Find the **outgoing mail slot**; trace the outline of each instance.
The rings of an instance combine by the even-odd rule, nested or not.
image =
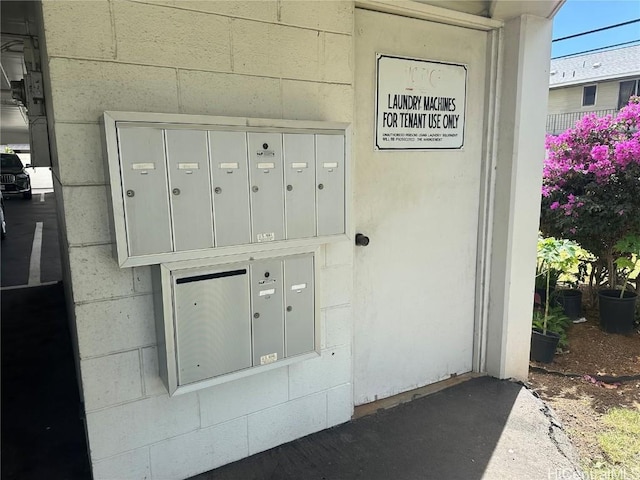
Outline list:
[[[313,260],[312,255],[304,255],[284,259],[284,269],[285,287],[284,291],[285,303],[285,355],[289,357],[313,351],[315,347],[314,289]]]
[[[286,238],[289,239],[314,237],[316,232],[315,217],[315,167],[314,134],[285,134],[283,138],[284,150],[283,148],[284,163],[286,227]]]
[[[247,167],[247,148],[245,132],[233,132],[211,131],[209,137],[211,156],[211,174],[212,180],[216,247],[245,244],[251,243],[251,233],[249,201],[249,191]]]
[[[251,322],[249,308],[249,277],[247,265],[238,265],[224,270],[201,271],[187,276],[180,276],[174,280],[174,293],[176,336],[176,354],[178,365],[178,384],[182,385],[251,367]]]
[[[317,222],[317,229],[318,235],[331,235],[345,233],[345,183],[344,160],[345,155],[344,142],[344,137],[340,135],[333,135],[317,134],[316,139],[316,174]]]
[[[251,190],[251,208],[252,242],[265,242],[284,239],[284,196],[282,148],[282,135],[266,133],[247,133],[248,143]]]
[[[172,244],[164,149],[163,130],[145,127],[119,127],[118,132],[120,161],[124,198],[127,245],[130,256],[166,253],[172,252]]]
[[[283,286],[282,265],[282,260],[258,261],[251,266],[252,323],[253,362],[254,366],[264,365],[284,358]]]
[[[170,190],[175,248],[178,251],[212,248],[214,245],[207,143],[207,133],[203,131],[178,129],[176,130],[166,130],[166,137]]]

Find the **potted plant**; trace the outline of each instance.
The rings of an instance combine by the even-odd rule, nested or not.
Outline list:
[[[622,271],[622,280],[620,289],[615,288],[598,291],[600,324],[602,329],[610,333],[628,333],[632,331],[634,325],[636,304],[638,293],[627,290],[629,278],[640,263],[640,235],[627,235],[616,243],[614,250],[620,254],[614,261],[616,267]],[[612,271],[609,276],[616,278],[616,272]]]
[[[565,329],[568,318],[563,314],[551,307],[551,279],[553,270],[561,272],[567,270],[570,265],[577,261],[577,255],[578,245],[568,240],[540,237],[538,241],[537,255],[538,261],[538,269],[544,278],[545,288],[545,298],[543,312],[534,311],[530,359],[547,363],[551,362]]]

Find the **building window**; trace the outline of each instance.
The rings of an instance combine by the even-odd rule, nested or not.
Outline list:
[[[620,82],[619,94],[618,103],[618,109],[620,109],[627,105],[631,96],[638,95],[640,94],[640,79],[625,81]]]
[[[596,101],[596,95],[597,85],[591,85],[583,87],[583,93],[582,106],[591,106],[595,105]]]

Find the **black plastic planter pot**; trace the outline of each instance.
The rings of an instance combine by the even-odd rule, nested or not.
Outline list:
[[[563,308],[564,313],[572,320],[582,316],[582,293],[580,290],[570,289],[565,290],[559,290],[554,294],[557,301]]]
[[[547,331],[547,335],[543,335],[542,331],[536,329],[532,329],[530,357],[531,360],[546,363],[552,362],[560,339],[560,335]]]
[[[623,298],[620,298],[620,290],[602,290],[598,292],[599,300],[599,308],[600,324],[602,329],[609,333],[618,333],[623,334],[633,332],[637,294],[625,290]]]

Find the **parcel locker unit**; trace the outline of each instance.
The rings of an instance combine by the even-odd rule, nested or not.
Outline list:
[[[186,392],[249,375],[265,369],[317,356],[319,347],[319,331],[315,295],[314,253],[307,251],[300,254],[258,258],[234,257],[231,263],[200,266],[194,261],[160,265],[153,268],[156,323],[160,374],[170,394]]]
[[[180,275],[175,278],[174,289],[178,377],[179,384],[187,384],[250,367],[251,363],[251,325],[249,309],[249,293],[248,270],[246,265],[236,265],[204,273]]]
[[[116,258],[121,267],[147,265],[219,257],[250,252],[276,250],[292,245],[309,246],[347,239],[348,199],[348,125],[326,122],[311,122],[199,116],[194,115],[106,112],[102,117]]]

